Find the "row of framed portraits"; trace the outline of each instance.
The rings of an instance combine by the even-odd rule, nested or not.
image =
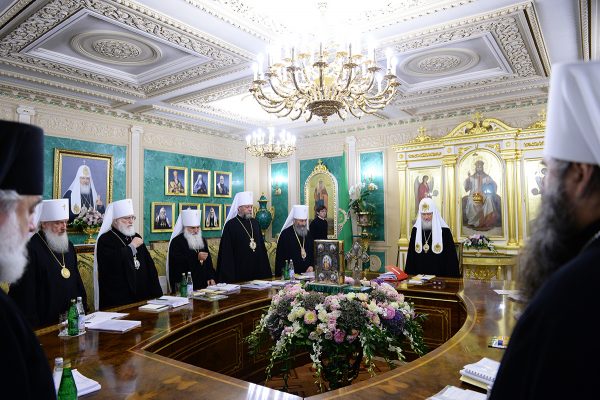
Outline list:
[[[186,209],[194,209],[201,210],[201,229],[205,231],[221,230],[232,204],[226,204],[206,203],[202,204],[196,203],[179,203],[178,208],[178,213]],[[151,225],[151,233],[158,233],[173,232],[176,219],[175,211],[176,207],[176,203],[172,202],[151,202],[151,214],[152,218]]]
[[[189,196],[205,197],[232,198],[231,188],[232,180],[232,172],[220,171],[213,171],[202,169],[190,168],[190,178],[188,183],[188,167],[165,166],[165,195],[176,196]]]

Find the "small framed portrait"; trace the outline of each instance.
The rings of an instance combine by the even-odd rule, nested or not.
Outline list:
[[[232,204],[226,204],[225,203],[224,208],[223,220],[225,220],[229,214]]]
[[[231,192],[232,172],[214,171],[214,197],[225,197],[230,198],[232,197]]]
[[[165,195],[183,196],[187,196],[187,168],[185,167],[165,166]]]
[[[107,204],[112,202],[113,174],[113,156],[109,155],[75,151],[63,149],[55,149],[54,160],[54,179],[53,198],[67,198],[69,202],[69,222],[73,221],[80,213],[83,207],[87,209],[94,209],[103,215]]]
[[[201,204],[197,203],[179,203],[179,207],[178,210],[180,215],[183,210],[188,209],[201,210]]]
[[[202,169],[197,169],[191,168],[190,191],[190,196],[206,197],[210,197],[210,171]]]
[[[220,230],[222,225],[221,222],[221,210],[222,204],[217,204],[207,203],[202,205],[202,230]]]
[[[343,241],[339,240],[314,240],[315,252],[315,258],[314,262],[315,276],[315,282],[319,283],[334,284],[344,284],[344,273],[345,263],[343,245]]]
[[[175,203],[169,202],[151,202],[151,213],[152,217],[151,230],[152,233],[173,232],[174,219],[175,211]]]

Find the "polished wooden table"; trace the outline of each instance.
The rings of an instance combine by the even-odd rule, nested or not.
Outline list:
[[[137,311],[138,303],[116,310],[130,313],[125,319],[142,320],[142,327],[122,334],[92,331],[75,338],[59,338],[55,326],[36,331],[50,361],[59,356],[71,359],[72,365],[83,374],[101,383],[103,389],[87,396],[94,399],[181,399],[185,398],[238,399],[297,399],[298,397],[246,381],[260,381],[267,360],[260,356],[250,357],[243,341],[269,303],[274,291],[244,291],[214,303],[194,300],[190,306],[156,314]],[[512,283],[501,281],[490,281],[447,279],[444,288],[398,285],[398,289],[412,300],[420,311],[428,310],[430,316],[425,329],[434,333],[429,335],[428,344],[433,350],[423,357],[410,362],[395,369],[349,387],[311,397],[311,399],[345,397],[373,400],[392,396],[404,399],[423,399],[439,391],[447,384],[463,387],[470,387],[459,381],[459,371],[464,364],[475,362],[483,356],[498,360],[502,357],[502,350],[487,347],[488,338],[493,335],[510,335],[515,322],[515,315],[521,306],[495,293],[493,289],[512,289]]]

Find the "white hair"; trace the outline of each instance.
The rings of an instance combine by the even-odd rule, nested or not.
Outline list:
[[[27,239],[20,234],[19,220],[15,211],[20,197],[15,191],[0,190],[0,214],[5,214],[6,218],[0,226],[0,281],[4,281],[10,283],[14,283],[20,279],[25,270],[28,261],[27,246]]]

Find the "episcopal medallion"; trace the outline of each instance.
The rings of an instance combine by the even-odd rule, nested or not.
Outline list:
[[[62,274],[63,278],[68,279],[70,276],[70,271],[65,267],[67,266],[62,266],[61,271],[61,276]]]

